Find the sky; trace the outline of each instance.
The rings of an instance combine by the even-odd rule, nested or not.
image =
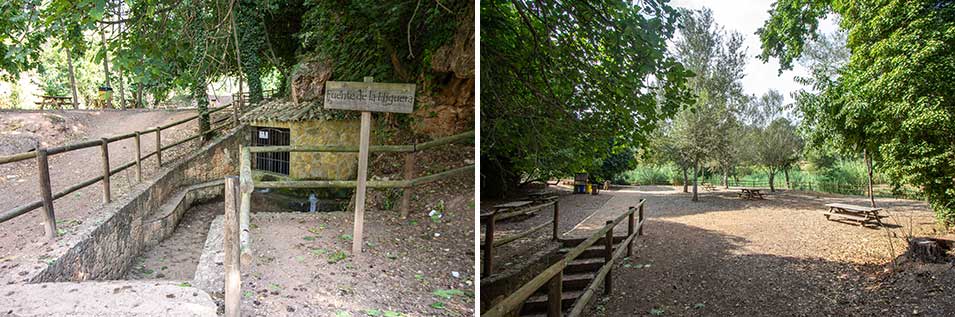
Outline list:
[[[806,74],[806,70],[797,64],[793,65],[795,70],[778,73],[779,67],[778,59],[772,58],[766,64],[756,57],[760,52],[760,43],[759,38],[755,33],[769,17],[768,11],[775,0],[712,0],[708,1],[700,0],[673,0],[671,6],[692,9],[701,9],[708,6],[713,12],[715,21],[726,29],[741,33],[745,39],[744,44],[747,48],[748,60],[745,71],[746,76],[742,80],[744,92],[747,94],[760,96],[770,89],[776,89],[785,96],[785,103],[794,102],[790,93],[799,90],[803,87],[792,79],[796,76]],[[820,32],[828,32],[835,30],[837,26],[831,21],[827,20],[820,23]]]

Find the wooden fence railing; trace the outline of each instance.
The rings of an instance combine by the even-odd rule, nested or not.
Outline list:
[[[514,311],[520,309],[524,302],[541,287],[546,285],[548,296],[547,300],[548,316],[560,316],[562,312],[562,285],[563,271],[566,266],[602,238],[604,239],[605,261],[590,284],[573,304],[571,309],[567,316],[580,316],[599,285],[604,283],[604,293],[609,295],[612,291],[612,269],[616,260],[622,257],[625,249],[628,257],[632,255],[632,243],[636,236],[643,234],[643,225],[645,221],[643,210],[645,200],[641,199],[638,206],[630,207],[627,212],[619,216],[615,220],[607,221],[606,225],[570,251],[561,259],[550,266],[510,295],[487,310],[481,317],[490,317],[505,316]],[[622,243],[626,248],[613,249],[613,229],[626,218],[628,219],[628,233],[626,239]],[[639,222],[635,222],[635,212],[639,218]]]
[[[250,254],[251,249],[249,245],[249,230],[251,195],[255,188],[348,188],[357,187],[357,181],[326,181],[304,180],[280,181],[253,181],[252,176],[251,153],[283,152],[359,152],[359,146],[321,146],[311,147],[289,146],[260,146],[248,147],[242,146],[240,156],[240,174],[237,188],[229,184],[234,180],[226,177],[226,192],[231,190],[239,196],[238,203],[226,205],[225,241],[226,251],[236,248],[238,253],[227,253],[225,260],[230,266],[226,268],[226,292],[225,297],[226,315],[237,314],[238,304],[240,299],[239,266],[240,258]],[[439,146],[474,139],[474,131],[467,132],[415,145],[391,145],[369,146],[368,152],[406,152],[405,180],[395,181],[367,181],[367,188],[405,188],[402,198],[402,218],[407,216],[412,187],[474,170],[474,164],[468,165],[425,176],[414,178],[414,154],[419,151],[430,149]],[[228,215],[238,215],[238,222],[232,221]],[[227,201],[232,194],[227,193],[226,197]],[[237,246],[232,245],[237,237]]]
[[[541,210],[549,206],[553,206],[553,218],[522,232],[498,239],[495,239],[495,223],[507,217],[496,210],[489,213],[482,214],[480,218],[480,224],[485,226],[485,235],[484,240],[481,244],[481,249],[483,253],[482,264],[482,276],[488,277],[493,271],[494,260],[493,262],[494,248],[505,245],[526,237],[550,225],[552,228],[552,238],[555,242],[559,237],[559,206],[558,199],[545,203],[518,209],[513,211],[509,211],[504,214],[511,215],[523,213],[532,210]]]
[[[37,164],[40,199],[23,205],[18,206],[0,213],[0,223],[4,222],[38,208],[42,207],[44,211],[44,227],[47,238],[56,239],[56,222],[53,201],[101,181],[103,188],[103,203],[106,204],[112,201],[111,193],[110,176],[135,166],[137,181],[142,181],[142,161],[155,155],[157,162],[157,167],[162,167],[163,163],[162,158],[163,151],[231,126],[238,125],[238,111],[234,110],[235,114],[232,119],[225,117],[210,123],[210,129],[206,131],[200,131],[194,135],[167,145],[162,145],[162,131],[200,118],[198,114],[172,123],[145,130],[94,140],[48,148],[39,147],[34,151],[4,156],[0,156],[0,164],[12,163],[32,159],[36,159]],[[101,150],[102,174],[73,185],[54,193],[51,188],[48,156],[83,149],[100,146]],[[135,160],[114,168],[110,166],[108,144],[124,140],[134,138],[135,150]],[[155,133],[156,146],[155,150],[144,155],[140,144],[142,136],[151,133]],[[229,108],[235,108],[236,103],[209,110],[209,115]]]

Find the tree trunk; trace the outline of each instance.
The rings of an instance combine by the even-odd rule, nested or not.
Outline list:
[[[103,62],[105,79],[105,83],[106,87],[111,87],[110,81],[109,60],[106,39],[105,34],[105,30],[101,30],[102,49],[104,50],[104,58]],[[110,92],[110,98],[106,98],[106,108],[112,108],[112,97]]]
[[[863,155],[867,170],[868,194],[872,208],[876,208],[876,204],[874,200],[873,190],[873,186],[872,182],[873,176],[872,164],[871,157],[868,156],[866,148],[863,151]]]
[[[197,110],[200,116],[199,121],[200,129],[200,133],[202,133],[202,138],[203,142],[208,141],[212,135],[206,133],[210,128],[210,121],[208,109],[208,97],[204,78],[202,78],[193,83],[192,92],[193,98],[197,105]]]
[[[728,185],[729,169],[724,169],[723,173],[722,182],[724,189],[728,189]]]
[[[79,99],[78,101],[78,96],[76,88],[76,83],[73,62],[72,53],[70,49],[67,49],[68,68],[69,72],[70,84],[72,93],[74,109],[78,109]]]
[[[699,163],[694,163],[693,172],[693,191],[692,201],[696,202],[697,200],[698,202],[698,187],[699,167]]]
[[[119,89],[121,109],[125,110],[127,107],[127,103],[125,95],[125,88],[123,74],[123,70],[120,68],[118,68]],[[119,30],[120,36],[119,44],[120,42],[119,51],[123,50],[122,49],[123,37],[125,33],[124,27],[123,23],[118,26]],[[123,19],[122,5],[120,5],[119,10],[119,20]]]
[[[145,108],[143,104],[143,87],[142,83],[138,83],[137,85],[136,100],[136,107]]]
[[[768,173],[768,176],[769,184],[771,192],[775,192],[774,185],[774,180],[775,172],[774,170],[770,170]]]
[[[687,167],[683,167],[682,169],[683,175],[683,192],[686,193],[688,192],[688,176],[687,172],[688,168]]]
[[[121,69],[118,71],[119,77],[118,76],[119,84],[119,90],[121,105],[121,109],[125,110],[127,107],[125,95],[124,86],[123,72]]]
[[[789,168],[785,168],[784,171],[786,187],[787,189],[791,189],[791,187],[789,175],[788,170],[789,172]]]
[[[921,237],[910,239],[908,249],[906,253],[907,257],[913,260],[931,263],[941,263],[945,261],[947,251],[938,241],[931,238]]]

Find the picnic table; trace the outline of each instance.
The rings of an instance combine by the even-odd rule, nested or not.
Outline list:
[[[72,98],[67,96],[53,96],[44,95],[38,96],[42,100],[37,102],[33,102],[42,110],[48,106],[52,109],[63,109],[65,105],[73,105]]]
[[[702,184],[702,188],[703,186],[704,190],[711,191],[715,190],[716,188],[713,184],[705,182],[703,183]]]
[[[836,217],[843,219],[857,221],[859,226],[863,226],[871,221],[874,221],[882,227],[881,218],[887,217],[878,213],[883,209],[840,203],[831,203],[824,206],[829,207],[828,211],[823,213],[828,220],[834,220],[830,217]]]
[[[760,191],[760,189],[750,188],[740,188],[741,192],[739,194],[738,192],[738,197],[745,199],[765,199],[763,195]]]

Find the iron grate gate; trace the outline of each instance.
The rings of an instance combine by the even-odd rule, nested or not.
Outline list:
[[[290,152],[274,152],[272,153],[254,153],[253,164],[254,169],[289,175]],[[290,134],[289,129],[266,127],[254,127],[252,140],[253,146],[290,146]]]

